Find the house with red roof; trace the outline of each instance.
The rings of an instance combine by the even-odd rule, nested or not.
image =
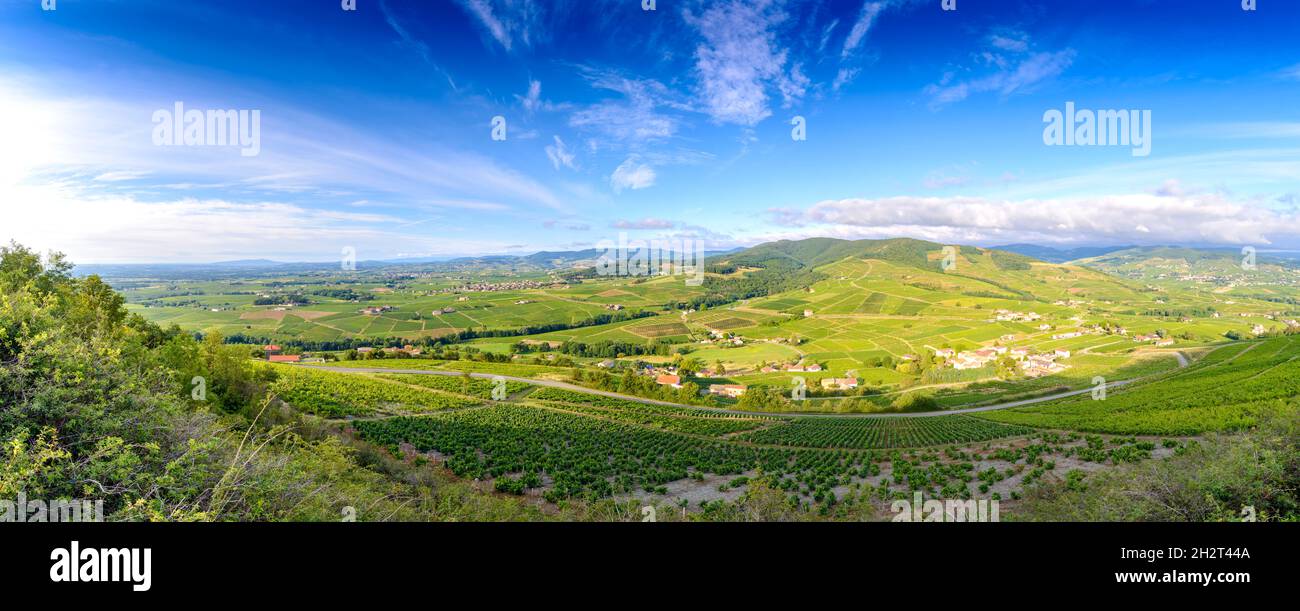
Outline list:
[[[681,379],[679,375],[659,374],[656,378],[656,383],[662,385],[668,385],[674,388],[681,388]]]

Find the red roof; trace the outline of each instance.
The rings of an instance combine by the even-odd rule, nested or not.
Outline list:
[[[279,362],[296,363],[301,361],[301,355],[273,355],[269,357],[269,362]]]
[[[659,384],[668,384],[673,385],[680,384],[680,376],[664,374],[657,375],[656,382]]]
[[[264,351],[280,351],[281,347],[277,345],[268,345],[264,346]]]

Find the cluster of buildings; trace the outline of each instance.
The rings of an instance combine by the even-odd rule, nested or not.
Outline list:
[[[412,345],[406,345],[400,348],[396,347],[386,347],[379,350],[386,355],[396,355],[400,354],[413,357],[419,356],[423,354],[422,350]],[[360,355],[369,355],[374,353],[377,349],[370,347],[362,347],[355,350]]]
[[[646,371],[655,377],[655,381],[658,385],[671,387],[675,389],[682,389],[682,378],[672,367],[661,370],[650,368]],[[712,395],[737,398],[743,395],[747,389],[747,385],[737,384],[710,384],[704,392]],[[700,373],[704,375],[705,371]]]
[[[738,346],[743,346],[745,343],[744,339],[740,336],[713,329],[709,330],[710,338],[702,340],[698,343],[705,344],[714,344]]]
[[[1164,338],[1157,334],[1154,333],[1150,334],[1141,334],[1133,336],[1134,341],[1141,343],[1152,342],[1157,346],[1163,347],[1172,345],[1175,343],[1173,339],[1169,338]]]
[[[995,311],[995,321],[1000,322],[1033,322],[1041,320],[1042,316],[1035,312],[1017,312],[1004,309],[999,309]]]
[[[936,351],[936,355],[946,359],[949,364],[955,369],[962,370],[983,368],[993,363],[1000,356],[1007,353],[1009,349],[1003,345],[989,348],[985,348],[957,353],[951,349],[944,349]]]
[[[393,306],[371,306],[359,310],[359,313],[367,315],[379,315],[385,312],[391,311],[397,309]]]
[[[284,355],[282,348],[278,345],[265,345],[262,350],[268,361],[275,363],[300,363],[303,355]]]
[[[307,353],[299,354],[284,354],[282,348],[278,345],[265,345],[262,350],[268,362],[277,363],[319,363],[324,362],[324,358],[314,357]]]
[[[707,392],[712,395],[723,396],[733,398],[737,398],[743,395],[747,389],[747,385],[735,384],[713,384],[708,387]]]
[[[821,365],[817,363],[804,364],[802,363],[791,364],[787,363],[779,366],[766,365],[759,370],[763,373],[787,372],[798,373],[812,373],[821,372],[823,369]]]
[[[1072,354],[1070,350],[1058,349],[1050,352],[1035,354],[1027,347],[1009,348],[1005,346],[995,346],[971,351],[956,352],[952,349],[942,349],[935,351],[936,356],[946,359],[947,364],[958,370],[978,369],[989,366],[1005,355],[1016,361],[1024,375],[1035,377],[1063,371],[1068,367],[1057,362],[1058,359],[1068,359]]]
[[[1058,349],[1053,352],[1031,355],[1027,354],[1022,358],[1018,359],[1019,366],[1023,374],[1028,377],[1039,377],[1062,372],[1069,367],[1057,362],[1057,358],[1069,358],[1071,351]],[[1013,358],[1017,357],[1013,353]]]
[[[858,382],[857,378],[825,378],[820,381],[822,388],[828,390],[852,390],[858,388]]]
[[[494,283],[479,282],[466,284],[460,287],[444,289],[436,292],[443,293],[450,292],[454,293],[465,292],[492,292],[552,288],[568,288],[568,283],[558,280],[554,280],[547,282],[542,282],[530,280],[514,281]]]

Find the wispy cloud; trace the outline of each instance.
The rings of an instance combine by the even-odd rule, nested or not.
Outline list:
[[[528,48],[545,33],[538,31],[545,3],[529,0],[457,0],[463,9],[476,20],[489,36],[508,51],[513,50],[517,42]]]
[[[614,143],[634,147],[642,143],[662,141],[675,136],[682,124],[681,119],[668,111],[689,109],[689,105],[662,83],[651,79],[640,79],[628,76],[616,71],[579,66],[579,72],[594,88],[619,93],[622,98],[605,100],[589,105],[572,113],[568,119],[571,127],[599,135],[602,139],[594,141],[599,144]]]
[[[611,223],[610,228],[630,230],[643,230],[670,229],[676,226],[676,223],[667,220],[655,218],[644,218],[639,220],[619,220]]]
[[[986,48],[974,56],[981,62],[994,68],[994,72],[973,78],[962,79],[952,72],[945,74],[939,83],[926,87],[925,92],[931,97],[930,106],[936,108],[961,101],[974,94],[993,92],[1006,96],[1031,90],[1035,86],[1058,76],[1071,66],[1077,54],[1072,48],[1051,52],[1030,52],[1031,46],[1028,37],[1018,32],[992,34],[986,40]]]
[[[837,92],[857,78],[862,71],[862,53],[860,49],[882,14],[888,10],[916,5],[916,0],[865,0],[856,19],[844,39],[840,53],[840,65],[832,82],[832,90]],[[829,29],[824,33],[824,37],[829,34]],[[827,43],[823,38],[822,47]]]
[[[525,96],[515,96],[527,112],[534,112],[542,107],[541,94],[541,85],[540,81],[534,80],[530,80],[528,90]]]
[[[394,13],[388,8],[386,0],[380,0],[379,6],[387,24],[397,33],[402,44],[414,49],[424,61],[445,77],[453,91],[458,91],[458,88],[450,73],[439,64],[433,60],[430,48],[426,43],[413,36],[402,24]]]
[[[861,43],[874,24],[877,18],[890,3],[884,0],[869,0],[864,3],[857,19],[845,39],[841,52],[841,58],[849,58]]]
[[[558,170],[562,167],[567,167],[571,169],[576,169],[575,161],[575,154],[568,149],[562,139],[558,135],[554,137],[554,145],[549,145],[545,147],[545,151],[548,158],[552,163],[555,169]]]
[[[729,0],[708,5],[699,15],[688,10],[683,13],[687,23],[696,29],[703,40],[697,47],[695,57],[695,70],[702,107],[716,122],[752,126],[771,115],[769,91],[775,90],[787,107],[803,97],[810,82],[797,63],[787,69],[788,53],[778,41],[778,29],[789,17],[784,8],[784,2],[777,0]]]

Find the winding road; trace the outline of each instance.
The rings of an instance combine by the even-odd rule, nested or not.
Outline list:
[[[682,404],[593,389],[565,382],[476,372],[470,374],[472,378],[483,379],[502,378],[506,380],[541,386],[609,397],[652,405],[658,405],[741,416],[772,416],[822,418],[920,418],[994,411],[1035,404],[1085,394],[1092,392],[1092,387],[1026,399],[977,407],[929,412],[905,413],[839,413],[759,412],[713,408]],[[378,373],[419,375],[462,376],[463,372],[442,370],[351,367],[335,367],[300,365],[307,368],[354,373]],[[1108,382],[1107,388],[1120,387],[1137,381],[1137,379]],[[1189,365],[1187,358],[1180,352],[1174,352],[1181,369]]]

